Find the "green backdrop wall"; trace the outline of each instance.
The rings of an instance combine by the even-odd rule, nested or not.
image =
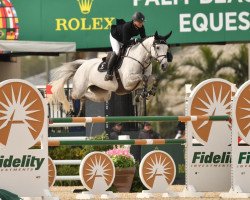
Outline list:
[[[168,43],[177,44],[204,43],[217,42],[239,42],[250,41],[250,0],[168,0],[11,0],[14,6],[19,20],[19,40],[52,41],[68,41],[77,43],[77,48],[81,49],[110,47],[109,40],[110,25],[115,22],[115,18],[123,18],[130,21],[132,14],[136,11],[140,11],[144,13],[147,21],[145,23],[147,35],[152,35],[156,30],[163,35],[172,30],[173,34]]]

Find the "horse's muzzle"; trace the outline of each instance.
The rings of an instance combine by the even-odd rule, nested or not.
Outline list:
[[[161,68],[163,72],[164,70],[164,73],[167,69],[168,65],[168,63],[163,63],[165,64],[161,64]]]
[[[166,57],[168,61],[168,62],[172,62],[173,58],[173,56],[171,52],[167,52]]]

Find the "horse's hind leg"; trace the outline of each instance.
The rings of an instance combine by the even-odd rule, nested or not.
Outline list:
[[[95,90],[94,93],[92,90],[88,90],[88,91],[85,95],[86,98],[92,101],[97,102],[103,102],[108,101],[111,97],[111,93],[112,92],[103,90],[101,89],[97,89],[99,90]]]
[[[83,116],[85,116],[85,112],[84,108],[85,98],[81,98],[80,101],[80,105],[79,110],[77,116],[78,117],[80,117],[83,112]]]
[[[88,80],[83,78],[84,76],[85,78],[84,72],[82,76],[81,77],[79,73],[76,73],[76,74],[73,79],[73,87],[71,95],[72,99],[79,99],[83,98],[88,89],[87,84],[88,84]]]
[[[73,87],[72,94],[71,95],[72,99],[79,99],[83,98],[84,94],[87,92],[87,88],[80,88],[74,87],[74,84]]]
[[[85,116],[84,115],[84,114],[83,110],[84,112],[83,106],[84,108],[84,99],[82,98],[80,99],[73,99],[71,100],[71,104],[69,112],[66,113],[66,116],[69,117],[75,116],[79,117],[81,115]]]

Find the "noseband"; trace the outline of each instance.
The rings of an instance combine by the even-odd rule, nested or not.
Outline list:
[[[159,44],[163,44],[167,45],[166,41],[164,40],[155,40],[153,43],[154,50],[156,55],[155,59],[160,65],[161,63],[162,62],[164,58],[168,58],[167,59],[168,62],[172,62],[173,58],[172,53],[170,51],[166,51],[168,52],[164,55],[165,54],[161,55],[158,55],[157,51],[156,50],[156,45]],[[162,58],[160,61],[159,58],[160,58],[162,57]]]

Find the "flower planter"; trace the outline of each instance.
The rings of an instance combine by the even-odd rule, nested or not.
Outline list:
[[[115,178],[113,184],[116,188],[118,192],[130,192],[131,187],[133,182],[134,175],[136,170],[136,167],[131,167],[129,168],[116,168],[115,171]]]

